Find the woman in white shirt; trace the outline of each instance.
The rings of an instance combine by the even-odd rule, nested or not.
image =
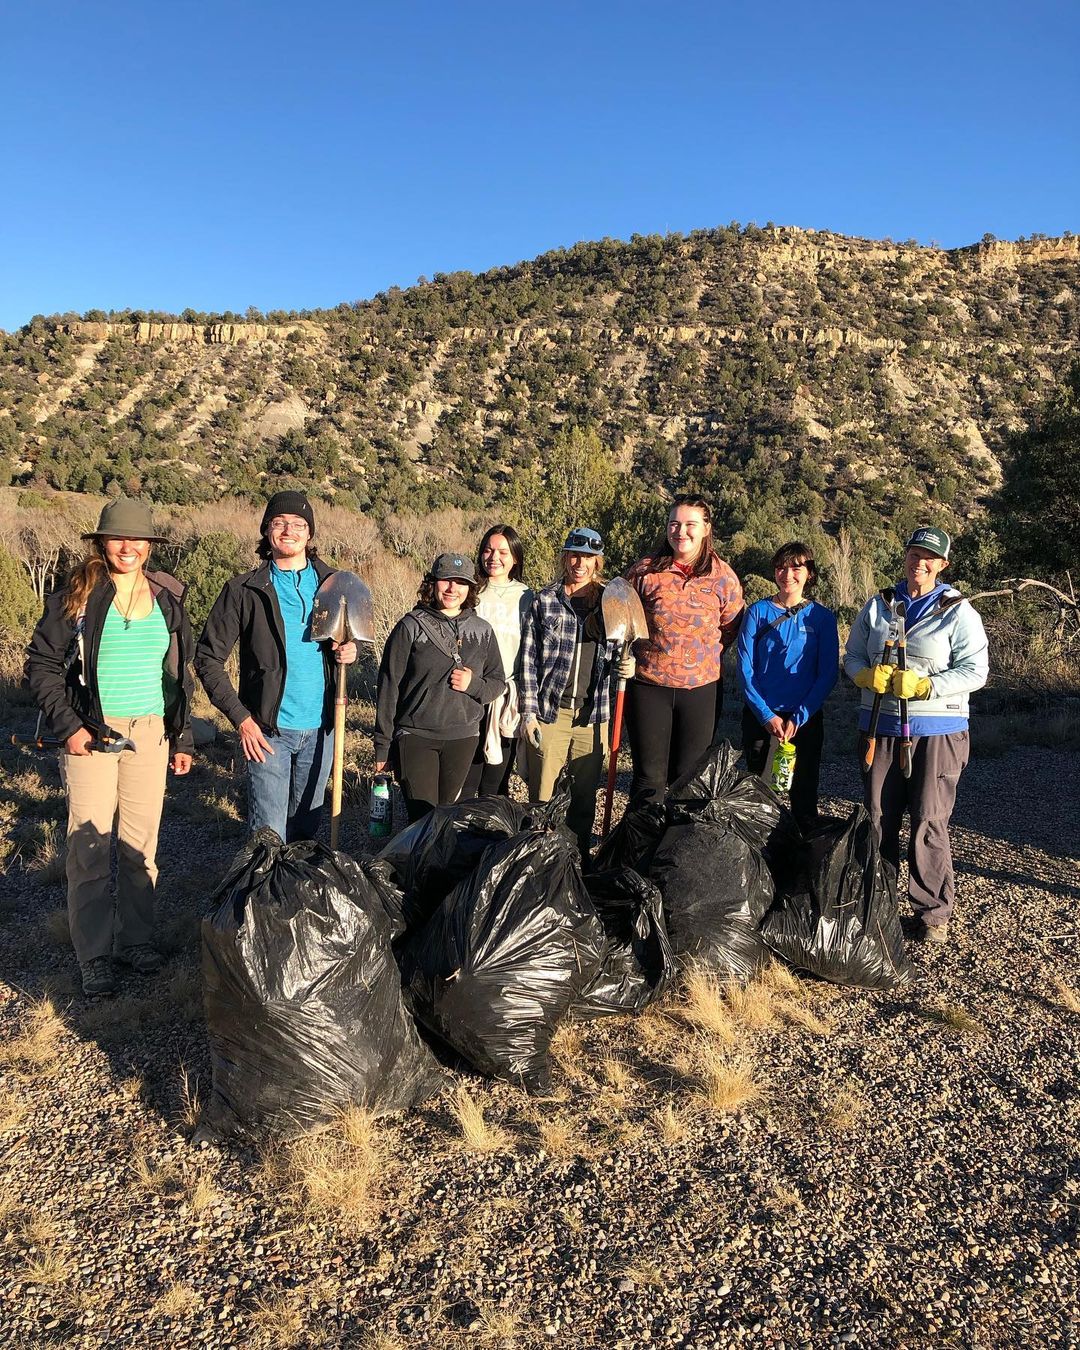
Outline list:
[[[514,762],[517,739],[513,734],[503,734],[516,717],[517,699],[516,681],[523,624],[534,594],[524,583],[524,547],[516,530],[509,524],[497,524],[487,529],[480,542],[477,554],[477,573],[480,590],[475,613],[489,623],[494,630],[507,680],[507,690],[488,707],[479,745],[461,795],[463,799],[494,795],[508,795],[508,784]]]

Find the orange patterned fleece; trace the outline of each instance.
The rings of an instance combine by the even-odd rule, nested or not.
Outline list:
[[[735,572],[714,553],[710,553],[709,574],[689,577],[670,564],[656,571],[650,558],[641,559],[625,575],[641,596],[651,636],[635,644],[638,679],[645,683],[685,689],[696,688],[722,678],[722,653],[737,637],[744,606],[741,586]]]

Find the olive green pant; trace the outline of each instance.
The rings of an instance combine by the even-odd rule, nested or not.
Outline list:
[[[79,964],[132,947],[150,944],[153,936],[155,887],[158,874],[155,859],[170,750],[161,716],[149,715],[130,719],[112,718],[109,726],[134,742],[137,750],[76,756],[61,751],[60,768],[68,803],[67,852],[68,915],[71,938]],[[111,844],[114,822],[116,827],[118,863],[115,903],[110,893]]]
[[[591,847],[593,826],[596,813],[596,793],[603,772],[607,739],[607,723],[580,724],[575,720],[581,716],[570,709],[560,709],[555,722],[550,724],[540,723],[542,741],[539,751],[527,744],[528,787],[531,802],[550,801],[558,776],[565,765],[569,767],[571,801],[567,817],[567,825],[577,836],[584,857]]]

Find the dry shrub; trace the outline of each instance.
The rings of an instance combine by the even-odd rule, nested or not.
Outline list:
[[[30,1003],[21,1020],[20,1029],[11,1040],[0,1046],[0,1067],[9,1067],[19,1071],[55,1072],[59,1061],[59,1042],[67,1026],[48,997]]]
[[[149,1310],[149,1319],[167,1318],[173,1320],[182,1318],[194,1310],[200,1303],[199,1295],[191,1286],[180,1282],[175,1282],[167,1286]]]
[[[498,1126],[491,1125],[485,1119],[482,1105],[473,1097],[466,1086],[462,1084],[455,1091],[451,1105],[451,1112],[460,1129],[463,1146],[473,1152],[486,1153],[502,1151],[510,1147],[511,1139],[507,1131]]]
[[[362,1229],[374,1222],[381,1211],[387,1181],[392,1172],[391,1135],[379,1129],[371,1113],[359,1107],[351,1107],[342,1112],[331,1126],[275,1147],[265,1157],[263,1167],[268,1183],[283,1188],[295,1203],[317,1216],[328,1216]]]
[[[731,1056],[711,1038],[699,1037],[691,1051],[691,1062],[701,1090],[694,1096],[698,1104],[717,1114],[729,1114],[762,1101],[765,1093],[754,1077],[751,1067],[744,1058]]]
[[[1056,997],[1055,1001],[1058,1006],[1074,1014],[1080,1014],[1080,993],[1061,978],[1054,978],[1052,982]]]
[[[664,1143],[670,1147],[686,1141],[689,1131],[688,1123],[669,1100],[662,1109],[653,1112],[653,1119]]]
[[[695,964],[688,969],[683,985],[683,998],[676,1010],[679,1016],[690,1025],[715,1037],[727,1045],[735,1042],[736,1034],[725,989],[715,972],[700,964]]]

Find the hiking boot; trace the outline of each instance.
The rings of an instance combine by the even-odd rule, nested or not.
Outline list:
[[[936,945],[945,945],[948,937],[948,923],[934,924],[924,923],[922,936],[924,942]]]
[[[116,992],[116,977],[111,957],[97,957],[80,964],[80,969],[83,991],[87,996],[108,996]]]
[[[151,975],[157,973],[164,963],[164,957],[155,949],[148,945],[136,945],[119,950],[116,955],[119,962],[130,967],[135,973],[143,975]]]

